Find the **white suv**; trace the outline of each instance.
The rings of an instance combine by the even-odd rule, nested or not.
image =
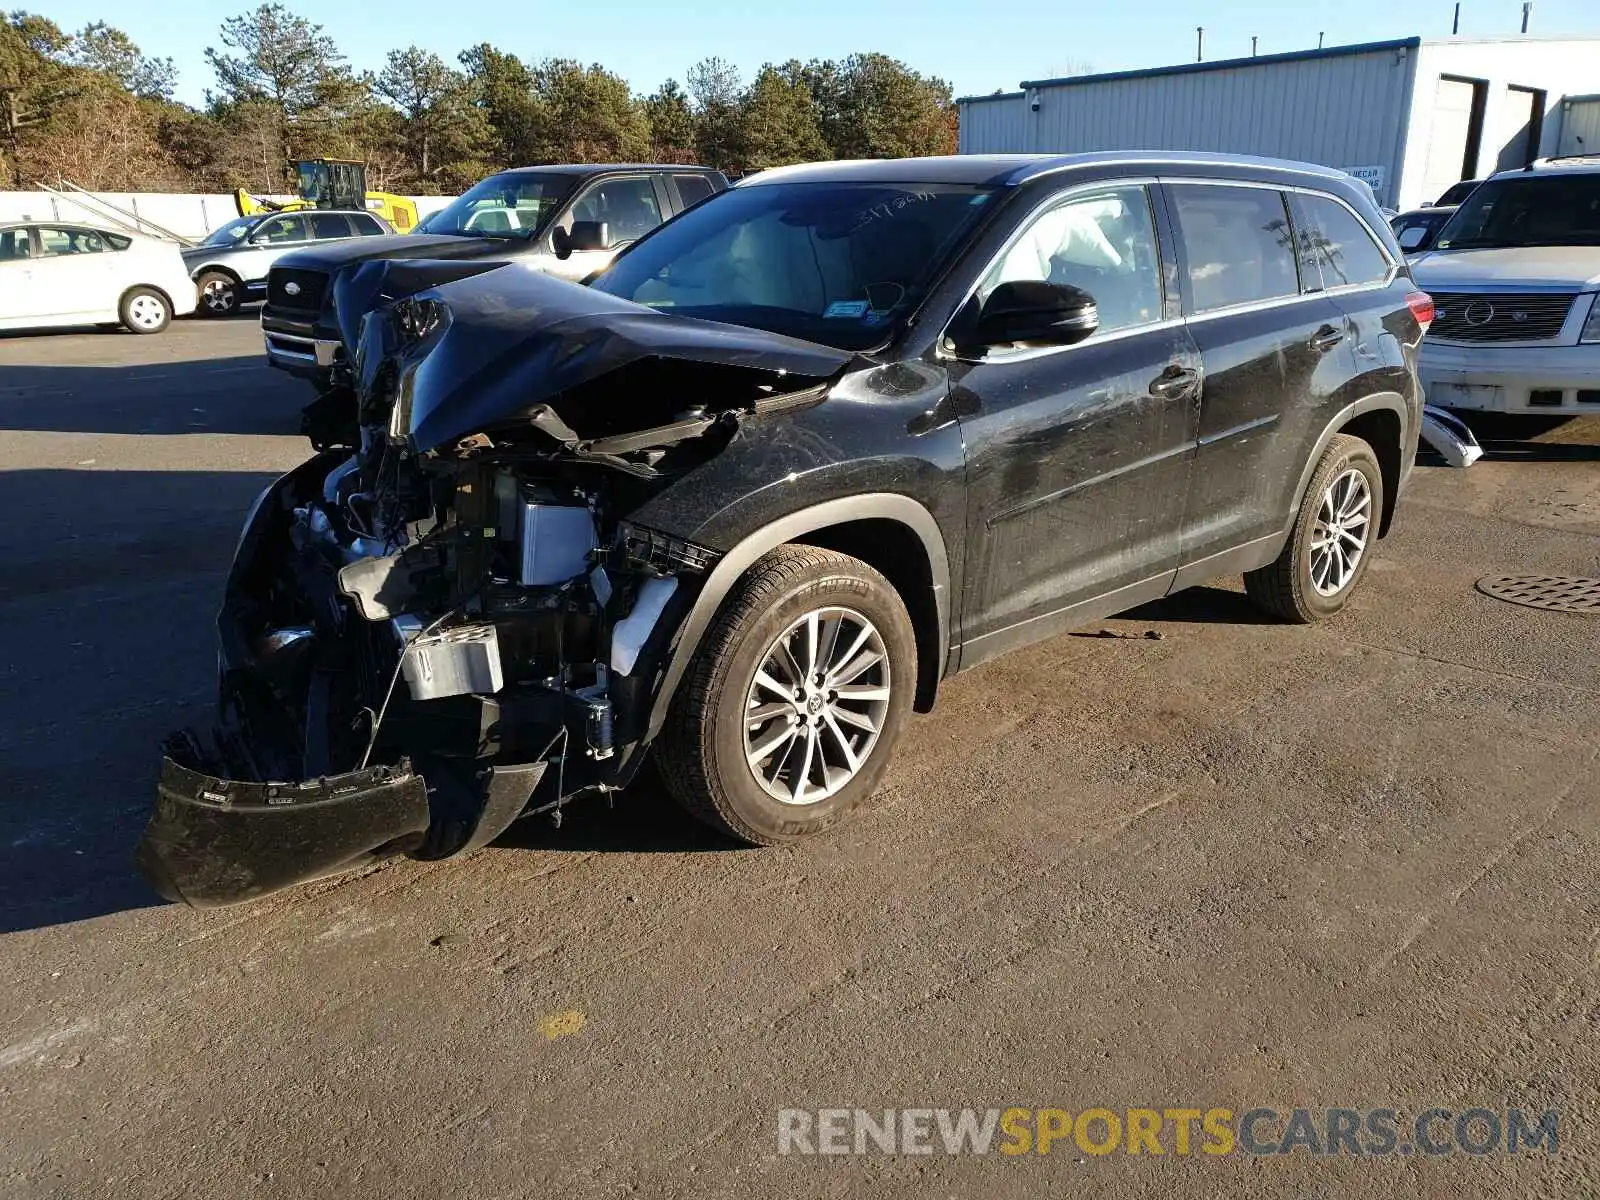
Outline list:
[[[1498,173],[1479,186],[1440,231],[1431,251],[1412,260],[1413,277],[1434,298],[1435,319],[1422,345],[1418,370],[1428,403],[1452,408],[1516,413],[1600,411],[1600,156],[1540,160],[1528,168]]]

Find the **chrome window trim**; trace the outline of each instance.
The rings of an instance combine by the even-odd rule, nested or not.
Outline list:
[[[1084,340],[1070,345],[1030,347],[1011,350],[991,350],[979,357],[965,356],[956,351],[950,338],[950,330],[989,274],[1017,244],[1043,214],[1078,195],[1128,187],[1144,187],[1159,256],[1161,251],[1160,230],[1155,211],[1156,200],[1147,190],[1159,182],[1154,176],[1137,175],[1087,181],[1050,193],[1030,209],[1001,247],[987,260],[954,309],[936,341],[936,357],[944,361],[988,364],[1022,362],[1091,345],[1097,345],[1133,334],[1182,325],[1182,318],[1161,318],[1155,321],[1123,328],[1101,335],[1097,332]],[[1158,270],[1158,284],[1165,304],[1165,282]]]

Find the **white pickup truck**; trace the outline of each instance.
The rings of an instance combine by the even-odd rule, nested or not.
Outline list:
[[[1421,348],[1419,375],[1428,404],[1456,409],[1511,413],[1600,412],[1600,156],[1540,160],[1528,168],[1498,173],[1479,186],[1439,232],[1431,250],[1410,262],[1416,282],[1433,297],[1436,315]]]

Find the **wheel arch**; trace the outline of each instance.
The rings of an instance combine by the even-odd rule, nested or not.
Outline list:
[[[1344,407],[1329,421],[1304,460],[1288,517],[1290,530],[1317,466],[1335,435],[1346,434],[1366,440],[1378,458],[1383,480],[1384,496],[1378,533],[1381,538],[1388,532],[1405,472],[1405,445],[1414,446],[1417,429],[1411,419],[1405,398],[1399,392],[1376,392],[1368,395]]]
[[[678,629],[677,639],[652,705],[647,735],[652,739],[659,733],[671,702],[702,639],[732,589],[759,558],[784,544],[805,544],[836,550],[862,559],[886,576],[902,597],[912,621],[918,649],[918,681],[915,706],[925,712],[933,703],[949,643],[950,580],[948,554],[942,533],[933,515],[918,501],[898,493],[875,493],[835,499],[799,510],[750,533],[717,561]]]
[[[197,282],[201,276],[207,273],[216,273],[224,275],[230,278],[237,284],[243,286],[244,282],[243,277],[233,268],[219,263],[209,262],[195,269],[190,275],[191,280]]]

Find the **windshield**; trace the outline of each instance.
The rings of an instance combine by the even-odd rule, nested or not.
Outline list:
[[[591,285],[600,291],[681,315],[750,326],[850,350],[865,349],[886,341],[892,327],[917,307],[931,279],[984,210],[993,190],[974,186],[906,183],[775,183],[734,188],[696,206],[626,251]]]
[[[508,173],[487,178],[444,207],[418,223],[414,232],[479,236],[534,236],[561,206],[573,188],[572,177],[562,174]]]
[[[1600,245],[1600,172],[1491,179],[1480,185],[1452,216],[1443,229],[1435,245],[1438,250],[1545,246]]]
[[[210,233],[200,244],[206,246],[229,246],[241,240],[254,223],[259,220],[258,216],[236,218],[226,223]]]

